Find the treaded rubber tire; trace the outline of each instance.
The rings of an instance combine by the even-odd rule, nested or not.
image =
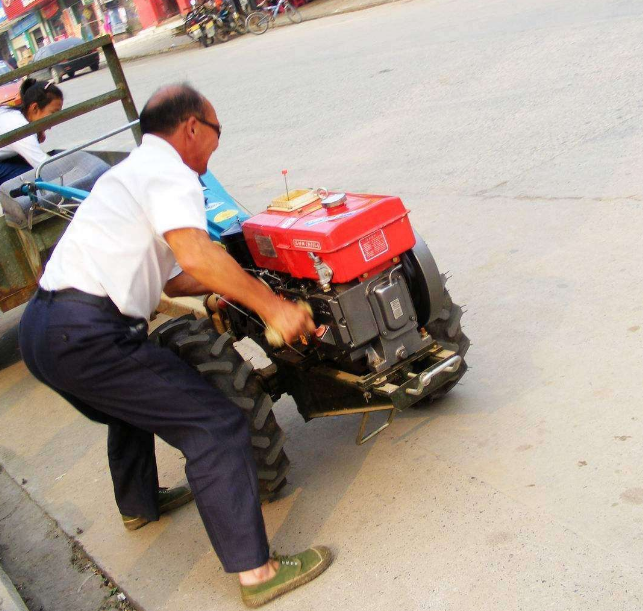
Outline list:
[[[446,287],[447,277],[443,273],[441,277],[444,290],[444,300],[441,313],[438,318],[425,327],[431,336],[462,357],[462,362],[458,370],[458,376],[447,384],[437,389],[418,402],[418,407],[428,404],[443,397],[458,383],[465,374],[468,367],[464,359],[470,345],[470,339],[462,332],[461,319],[463,312],[462,308],[453,302]]]
[[[56,66],[55,66],[50,69],[51,80],[52,79],[55,84],[60,84],[62,77],[59,70]]]
[[[169,348],[200,373],[211,384],[241,408],[249,423],[255,460],[257,468],[261,501],[268,502],[274,499],[278,492],[287,484],[286,476],[290,468],[290,462],[283,449],[286,438],[272,411],[273,405],[271,398],[265,391],[258,374],[250,361],[245,361],[233,346],[233,337],[228,333],[221,335],[215,331],[209,318],[197,319],[192,315],[186,315],[169,321],[158,327],[150,336],[150,340],[160,346]]]

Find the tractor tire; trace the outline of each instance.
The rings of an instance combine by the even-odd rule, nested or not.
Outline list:
[[[443,273],[441,277],[444,290],[444,300],[441,312],[437,319],[427,325],[426,329],[433,338],[463,358],[457,377],[445,385],[437,389],[418,402],[417,407],[422,407],[445,396],[461,379],[465,374],[468,367],[464,359],[470,345],[470,339],[462,332],[461,319],[464,309],[453,302],[446,287],[447,278]]]
[[[220,334],[216,332],[209,318],[197,319],[191,314],[169,321],[157,328],[150,336],[150,340],[162,347],[167,347],[194,368],[214,387],[227,397],[243,411],[249,423],[254,456],[257,468],[261,502],[270,502],[287,483],[286,476],[290,468],[290,462],[283,449],[286,438],[285,434],[277,422],[272,410],[273,404],[269,394],[265,392],[261,379],[250,361],[245,361],[233,346],[234,338],[228,333]]]

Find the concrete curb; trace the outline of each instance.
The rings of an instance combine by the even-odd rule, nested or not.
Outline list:
[[[28,611],[27,607],[15,588],[15,587],[0,565],[0,611]]]
[[[316,20],[337,15],[350,13],[368,9],[383,5],[401,1],[403,0],[369,0],[361,4],[344,5],[336,11],[326,12],[320,11],[317,15],[314,10],[316,5],[308,5],[311,14],[307,14],[306,10],[299,9],[303,16],[303,22]],[[293,25],[285,16],[281,15],[276,20],[273,27],[276,28]],[[304,9],[307,7],[301,7]]]
[[[364,10],[391,3],[405,1],[403,0],[371,0],[360,5],[345,6],[340,10],[310,16],[305,19],[309,21],[322,18]],[[281,25],[292,25],[286,19]]]
[[[183,44],[179,46],[174,46],[166,49],[149,52],[144,54],[125,57],[119,57],[121,63],[124,63],[138,60],[150,57],[183,51],[187,50],[191,48],[199,48],[198,43],[192,41],[189,43]]]
[[[316,5],[308,5],[311,14],[307,14],[306,10],[303,11],[304,22],[368,9],[383,5],[403,1],[401,0],[366,0],[366,2],[355,4],[344,5],[339,10],[324,12],[323,10],[315,11]],[[149,52],[138,55],[132,55],[125,57],[119,57],[121,63],[128,62],[164,54],[178,52],[193,48],[199,48],[198,42],[190,41],[190,42],[168,47],[164,49]],[[272,28],[278,28],[293,25],[289,20],[282,16],[277,18]]]

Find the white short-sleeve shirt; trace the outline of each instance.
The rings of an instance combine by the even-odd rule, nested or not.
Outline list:
[[[35,168],[41,163],[48,158],[47,154],[42,150],[36,133],[23,139],[1,148],[0,149],[0,161],[6,159],[19,155],[23,157],[31,166]],[[15,129],[25,126],[29,123],[20,110],[8,107],[0,107],[0,134],[5,134]]]
[[[73,288],[98,296],[109,296],[123,314],[147,319],[158,305],[163,288],[169,279],[181,271],[163,235],[170,230],[182,228],[196,228],[206,230],[206,221],[203,190],[197,174],[184,164],[177,151],[163,139],[148,134],[143,137],[142,145],[131,153],[128,158],[104,174],[96,183],[90,195],[81,205],[53,253],[40,283],[43,289],[51,291]]]

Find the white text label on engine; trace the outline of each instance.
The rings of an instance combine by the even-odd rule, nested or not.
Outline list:
[[[369,261],[388,251],[389,247],[383,230],[379,230],[370,234],[359,240],[359,245],[365,261]]]
[[[399,298],[397,298],[390,302],[390,304],[394,317],[396,320],[402,317],[404,312]]]
[[[317,241],[310,240],[294,239],[292,242],[293,247],[300,248],[308,250],[321,250],[321,243]]]

